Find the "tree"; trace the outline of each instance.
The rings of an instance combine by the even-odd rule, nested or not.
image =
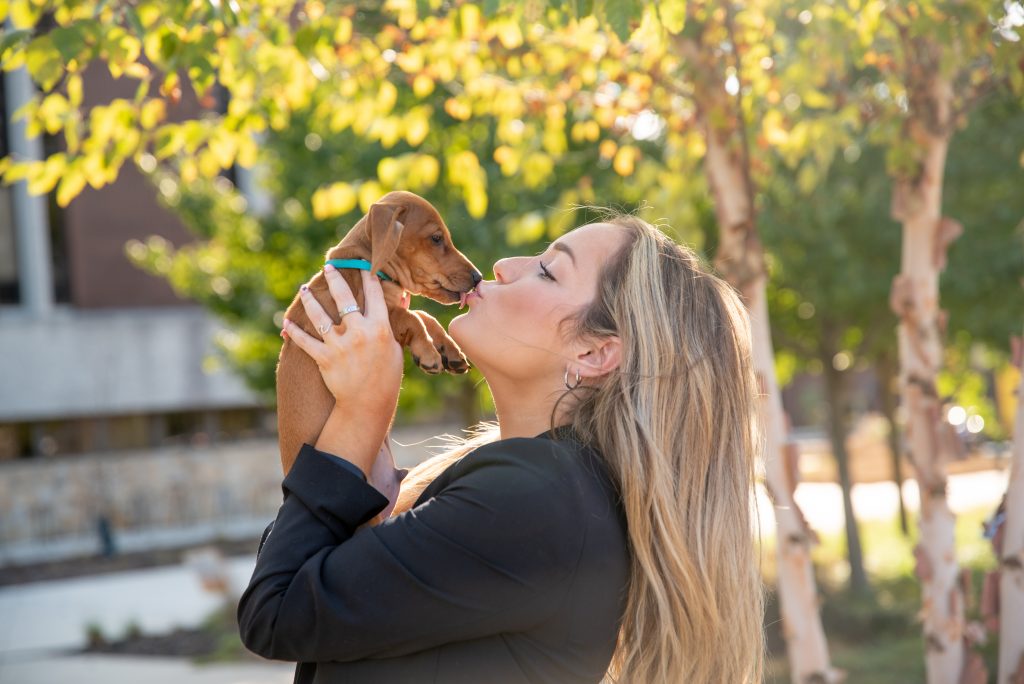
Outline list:
[[[3,160],[6,182],[26,179],[32,192],[56,191],[62,205],[88,186],[101,189],[128,161],[152,176],[163,198],[200,239],[178,250],[159,238],[127,245],[131,259],[169,280],[179,292],[204,304],[231,325],[233,333],[220,340],[227,361],[270,400],[281,313],[298,287],[319,266],[322,255],[378,196],[398,186],[422,193],[442,211],[460,246],[484,269],[508,248],[533,251],[583,217],[567,207],[603,200],[633,205],[656,187],[659,205],[683,209],[667,218],[685,227],[687,197],[701,191],[678,175],[666,182],[656,147],[626,160],[613,137],[601,143],[598,129],[573,126],[561,109],[524,94],[495,65],[495,55],[525,71],[562,73],[565,60],[544,59],[524,44],[518,26],[506,21],[482,22],[479,8],[468,3],[443,16],[417,18],[416,7],[392,2],[387,9],[307,2],[293,14],[290,4],[192,5],[154,0],[131,5],[84,2],[72,6],[13,3],[10,16],[18,29],[4,35],[5,69],[24,65],[44,91],[23,110],[31,129],[61,135],[67,149],[44,160]],[[116,77],[137,82],[134,97],[82,110],[83,71],[90,62],[103,64]],[[245,198],[221,172],[234,166],[251,167],[259,163],[270,210],[258,215],[247,210]],[[479,410],[476,373],[467,378],[436,378],[429,385],[462,402],[465,422],[474,422]],[[405,408],[421,407],[435,396],[418,375],[411,372],[402,398]],[[209,111],[183,120],[176,107],[190,86]],[[428,303],[423,305],[445,322],[453,311]],[[223,114],[212,109],[219,90],[225,101]]]
[[[780,161],[771,181],[767,184],[760,224],[772,265],[769,299],[778,354],[787,358],[786,368],[811,368],[825,379],[827,423],[843,496],[851,589],[864,594],[869,589],[852,502],[852,483],[845,444],[850,428],[852,388],[847,378],[852,370],[872,366],[879,353],[889,345],[895,320],[888,308],[888,283],[898,267],[898,241],[884,209],[888,193],[882,150],[853,143],[810,189],[801,189],[794,171]]]
[[[1001,575],[999,588],[1000,602],[1000,648],[998,674],[998,682],[1018,682],[1024,677],[1024,598],[1024,518],[1024,336],[1013,339],[1014,363],[1020,374],[1013,445],[1013,457],[1010,480],[1005,499],[1006,509],[1006,520],[1003,535],[999,565]]]
[[[907,455],[915,470],[921,496],[921,542],[915,550],[923,592],[923,614],[928,682],[957,682],[964,670],[964,602],[954,548],[954,518],[945,499],[946,465],[958,452],[958,439],[947,421],[935,380],[941,366],[946,314],[938,308],[939,273],[945,268],[948,246],[962,231],[961,223],[943,214],[942,186],[949,143],[956,129],[965,125],[967,114],[987,93],[1007,87],[1024,94],[1024,78],[1015,44],[1013,2],[993,13],[992,2],[956,3],[913,2],[856,8],[852,6],[817,6],[818,18],[831,27],[830,39],[842,34],[858,37],[845,43],[858,81],[851,81],[868,115],[874,140],[886,145],[889,175],[894,182],[890,213],[903,227],[901,271],[893,281],[891,305],[899,320],[900,391],[906,418]]]

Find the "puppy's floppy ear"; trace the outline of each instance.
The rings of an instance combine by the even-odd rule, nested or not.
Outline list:
[[[404,227],[399,218],[405,211],[405,205],[378,202],[371,205],[368,214],[368,218],[371,247],[371,272],[376,273],[396,252]]]

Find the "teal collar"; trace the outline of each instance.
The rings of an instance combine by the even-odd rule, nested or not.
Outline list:
[[[346,268],[351,269],[357,269],[366,271],[370,271],[371,267],[371,263],[364,259],[331,259],[324,262],[340,269]],[[393,281],[393,279],[381,271],[377,271],[377,275],[383,280],[388,281]]]

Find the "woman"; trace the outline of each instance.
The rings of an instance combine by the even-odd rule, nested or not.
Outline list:
[[[379,283],[364,275],[366,311],[347,314],[322,343],[287,323],[284,332],[315,358],[338,404],[315,445],[305,445],[283,484],[285,501],[260,547],[255,572],[238,608],[245,646],[265,657],[298,661],[298,682],[687,682],[760,682],[763,668],[763,595],[751,517],[755,464],[761,445],[748,316],[735,290],[704,268],[696,255],[636,216],[614,215],[561,236],[538,256],[500,259],[494,266],[495,281],[483,281],[468,299],[469,311],[450,322],[449,333],[486,379],[496,406],[497,425],[449,453],[429,460],[408,473],[396,504],[368,482],[394,414],[402,371],[402,351],[391,337]],[[340,311],[354,301],[342,278],[327,274]],[[393,516],[375,527],[355,528],[393,504]],[[305,307],[316,325],[327,316],[308,293]]]

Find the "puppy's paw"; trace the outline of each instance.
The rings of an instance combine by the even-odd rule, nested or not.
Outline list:
[[[438,349],[442,359],[442,363],[445,370],[453,374],[462,374],[468,372],[469,368],[469,364],[467,358],[459,351],[449,349],[446,345],[441,345]]]
[[[438,374],[442,371],[443,363],[441,355],[435,351],[422,357],[413,353],[412,358],[414,362],[420,369],[429,374],[434,375]]]

